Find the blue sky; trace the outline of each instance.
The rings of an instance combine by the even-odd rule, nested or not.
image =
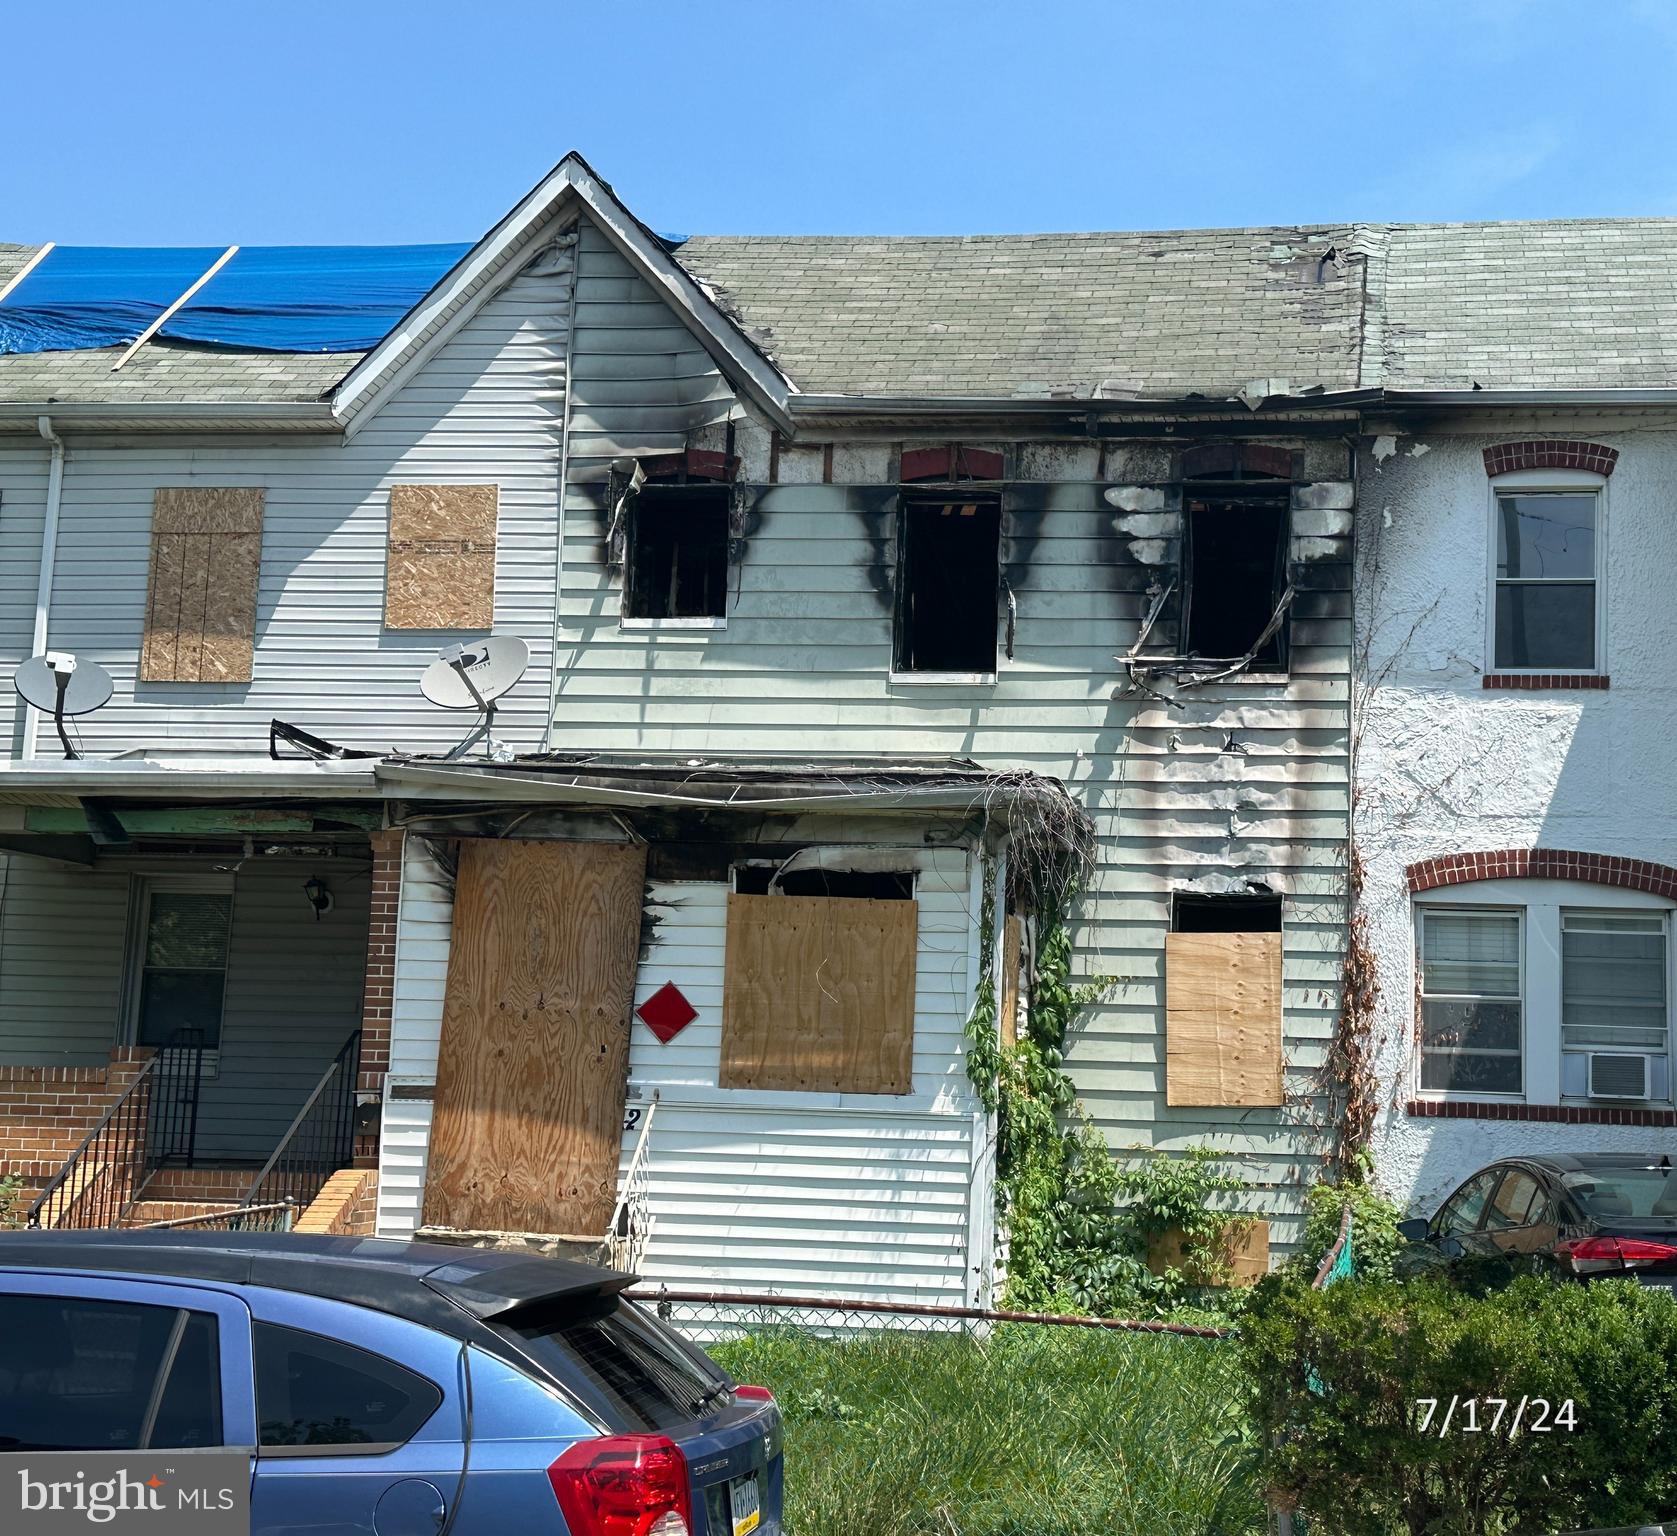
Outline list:
[[[11,149],[0,166],[0,239],[120,244],[313,243],[475,239],[568,149],[579,148],[648,222],[666,232],[920,233],[1200,226],[1366,219],[1464,219],[1677,213],[1677,4],[1666,0],[1400,0],[1017,0],[635,0],[561,3],[187,0],[15,0],[3,10]]]

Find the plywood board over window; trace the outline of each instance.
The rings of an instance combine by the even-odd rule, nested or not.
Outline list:
[[[498,492],[496,485],[408,485],[392,486],[390,496],[385,622],[386,628],[429,630],[490,630],[493,624]]]
[[[259,488],[203,487],[164,487],[154,492],[146,620],[140,663],[141,681],[227,683],[249,681],[252,677],[256,603],[260,567],[264,491]]]
[[[721,1087],[787,1091],[902,1094],[911,1092],[918,908],[915,901],[732,894],[728,897]]]
[[[1171,932],[1166,937],[1166,1014],[1167,1104],[1171,1106],[1229,1106],[1282,1104],[1281,935],[1275,932]]]
[[[631,1003],[639,942],[646,853],[644,845],[463,839],[459,858],[424,1208],[425,1224],[477,1230],[600,1236],[614,1208],[627,1073]]]

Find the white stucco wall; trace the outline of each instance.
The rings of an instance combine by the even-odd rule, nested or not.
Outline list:
[[[1365,870],[1364,899],[1381,991],[1376,1030],[1381,1103],[1375,1150],[1379,1181],[1398,1198],[1427,1212],[1468,1172],[1488,1161],[1522,1152],[1602,1150],[1677,1143],[1677,1132],[1612,1126],[1411,1117],[1403,1109],[1413,1086],[1415,978],[1412,902],[1404,874],[1409,864],[1447,853],[1512,848],[1566,849],[1677,864],[1671,755],[1677,736],[1677,599],[1677,430],[1612,431],[1559,423],[1535,432],[1528,424],[1492,435],[1398,437],[1362,454],[1357,537],[1357,638],[1362,656],[1355,739],[1355,831]],[[1485,689],[1490,489],[1480,451],[1489,444],[1544,436],[1582,437],[1620,449],[1616,471],[1607,482],[1599,599],[1606,608],[1605,691],[1520,692]]]

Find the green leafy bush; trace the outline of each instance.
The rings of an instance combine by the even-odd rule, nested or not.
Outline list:
[[[1296,1272],[1280,1272],[1259,1283],[1242,1318],[1239,1345],[1250,1383],[1252,1420],[1266,1455],[1266,1479],[1276,1502],[1301,1511],[1338,1536],[1476,1536],[1643,1523],[1677,1511],[1677,1298],[1625,1280],[1569,1285],[1528,1276],[1481,1295],[1430,1277],[1406,1284],[1354,1279],[1314,1292]],[[1546,1400],[1555,1419],[1570,1401],[1574,1427],[1510,1434],[1520,1400]],[[1467,1432],[1461,1401],[1475,1400],[1479,1432]],[[1492,1431],[1493,1399],[1507,1402],[1500,1427]],[[1458,1403],[1449,1433],[1441,1432],[1452,1398]]]
[[[1306,1191],[1306,1222],[1303,1242],[1297,1257],[1299,1267],[1313,1274],[1338,1237],[1344,1204],[1351,1204],[1353,1217],[1352,1249],[1356,1274],[1363,1278],[1381,1280],[1393,1278],[1395,1258],[1405,1243],[1396,1231],[1401,1209],[1361,1181],[1336,1183],[1320,1182]]]
[[[23,1225],[24,1211],[21,1179],[14,1175],[0,1178],[0,1229],[19,1228]]]

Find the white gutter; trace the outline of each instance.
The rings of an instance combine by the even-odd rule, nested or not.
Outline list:
[[[39,655],[46,650],[57,543],[65,457],[65,445],[54,429],[51,416],[43,413],[37,417],[37,431],[50,447],[49,472],[41,544],[41,551],[30,656]],[[21,755],[27,759],[35,758],[40,712],[34,705],[27,705]]]

